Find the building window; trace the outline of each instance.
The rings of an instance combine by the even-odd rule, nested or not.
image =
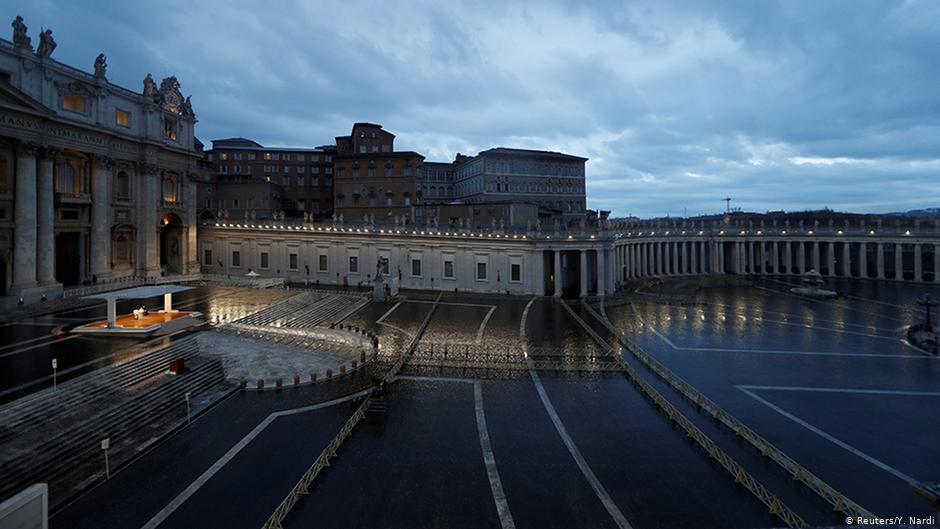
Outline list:
[[[260,255],[260,262],[259,266],[261,269],[265,269],[269,268],[269,253],[267,252],[261,252]]]
[[[247,158],[249,160],[255,160],[256,158],[256,153],[248,153]]]
[[[272,160],[272,154],[270,153],[264,153],[263,155],[263,159],[268,161]]]
[[[203,262],[204,266],[210,266],[213,264],[212,259],[212,250],[210,249],[205,249],[204,252],[204,260]]]
[[[297,156],[297,160],[300,161],[305,161],[305,154],[298,154]]]
[[[117,236],[114,241],[112,249],[113,259],[114,263],[126,263],[129,259],[129,247],[128,238],[123,234]]]
[[[70,94],[64,94],[63,99],[63,109],[83,114],[86,114],[86,99],[80,95]]]
[[[365,145],[360,145],[360,153],[366,153],[367,151],[367,149]]]
[[[298,167],[297,168],[297,173],[300,174],[304,174],[306,170],[305,166],[300,166]]]
[[[282,176],[282,185],[287,186],[291,185],[290,184],[290,177],[289,175],[286,175]]]
[[[278,153],[274,153],[272,154],[271,155],[271,160],[278,161],[280,160],[280,154]]]
[[[59,193],[70,194],[70,195],[76,193],[75,171],[72,165],[68,163],[62,163],[58,165],[55,180],[55,192]]]
[[[521,263],[512,263],[510,266],[510,282],[521,282]]]
[[[421,277],[421,260],[417,258],[411,258],[411,273],[412,277]]]
[[[487,281],[487,264],[484,262],[477,262],[477,268],[476,279],[479,281]]]
[[[344,207],[344,195],[341,194],[336,196],[336,207],[340,208]]]
[[[387,193],[385,199],[386,206],[392,206],[393,204],[393,196],[391,193]]]
[[[318,270],[320,272],[328,272],[328,256],[324,254],[319,255]]]
[[[368,206],[370,206],[371,207],[376,205],[375,202],[375,197],[373,196],[369,196],[368,199]]]
[[[304,199],[297,199],[297,210],[301,211],[305,211],[305,203]]]
[[[238,161],[242,160],[242,153],[234,153],[234,159]]]
[[[358,261],[358,256],[349,256],[349,273],[354,274],[359,274]]]
[[[283,154],[283,160],[288,161],[290,161],[291,157],[292,156],[288,153],[284,153],[286,154]]]
[[[446,259],[443,264],[443,278],[448,279],[455,279],[454,270],[454,263],[452,259]]]
[[[166,117],[164,120],[164,135],[165,139],[172,141],[177,141],[178,137],[178,124],[177,120]]]
[[[219,154],[219,159],[223,161],[228,160],[228,153],[227,153],[224,152]]]
[[[404,205],[409,206],[411,205],[411,196],[408,194],[407,193],[404,197]]]
[[[393,166],[389,164],[389,165],[386,166],[386,177],[392,177],[394,174],[393,170]]]
[[[360,170],[358,167],[354,167],[352,170],[352,177],[359,177],[360,175]]]
[[[116,110],[116,125],[129,128],[131,124],[131,113],[121,110]]]
[[[369,167],[368,170],[368,177],[375,177],[375,168],[373,167]]]
[[[305,177],[301,175],[298,175],[297,180],[297,184],[298,186],[303,187],[305,184]]]
[[[289,256],[289,269],[292,270],[297,270],[298,268],[298,254],[294,253],[290,253]]]
[[[236,251],[232,251],[232,262],[231,266],[235,268],[241,267],[240,266],[240,251],[234,250]]]
[[[126,200],[130,198],[129,181],[129,177],[125,171],[120,171],[117,175],[114,189],[115,197],[119,199]]]
[[[320,211],[319,204],[319,200],[317,199],[312,199],[311,204],[311,210],[314,212],[318,212]]]
[[[388,276],[389,274],[389,261],[388,257],[382,256],[379,259],[380,271],[383,275]]]
[[[413,170],[411,166],[406,165],[404,168],[404,176],[407,177],[413,176]]]
[[[163,199],[165,203],[176,203],[178,198],[177,189],[177,176],[171,173],[164,176],[163,181]]]

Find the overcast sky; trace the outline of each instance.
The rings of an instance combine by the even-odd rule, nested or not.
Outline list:
[[[241,135],[270,146],[317,146],[349,132],[353,121],[378,122],[397,135],[397,149],[418,151],[433,161],[450,161],[456,152],[473,153],[496,145],[556,150],[587,157],[588,207],[644,217],[718,212],[729,195],[733,206],[756,211],[821,207],[874,213],[940,205],[940,1],[675,2],[477,1],[462,5],[457,2],[184,1],[11,0],[3,3],[6,21],[21,13],[36,44],[40,26],[52,27],[58,46],[53,57],[89,71],[98,52],[107,54],[111,81],[139,91],[147,71],[157,79],[176,74],[198,117],[197,134],[203,141]]]

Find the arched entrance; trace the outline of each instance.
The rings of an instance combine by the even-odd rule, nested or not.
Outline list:
[[[164,274],[182,274],[182,254],[183,232],[183,225],[181,220],[177,214],[171,212],[166,214],[161,218],[160,225],[160,264]]]

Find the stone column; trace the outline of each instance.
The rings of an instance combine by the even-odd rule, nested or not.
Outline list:
[[[843,242],[842,261],[842,273],[843,277],[851,277],[851,261],[850,242]]]
[[[860,278],[868,278],[867,269],[867,247],[866,243],[862,242],[859,245],[858,256],[859,254],[858,273]]]
[[[91,234],[90,249],[90,273],[99,280],[109,276],[110,270],[110,173],[113,163],[111,159],[103,157],[96,157],[94,167],[92,183]]]
[[[191,173],[186,175],[181,175],[183,194],[185,202],[183,206],[185,213],[185,222],[184,235],[186,242],[182,256],[182,268],[184,274],[191,273],[198,273],[200,270],[197,252],[197,233],[198,227],[197,212],[197,196],[196,179],[197,175]],[[298,263],[301,268],[303,263]]]
[[[587,251],[583,249],[580,252],[580,297],[586,297],[588,293],[587,282],[588,284],[588,278]]]
[[[671,271],[671,255],[672,253],[671,242],[662,242],[663,252],[662,271],[663,275],[670,275]]]
[[[639,260],[638,263],[639,277],[645,277],[646,273],[646,243],[639,243],[637,247],[637,252]]]
[[[38,150],[36,145],[29,143],[22,143],[17,146],[15,183],[13,272],[12,289],[14,295],[22,295],[24,290],[36,287],[36,254],[37,232],[36,200],[37,196],[36,183],[37,156]]]
[[[920,243],[915,243],[914,248],[914,281],[920,282],[923,281],[922,270],[922,247]]]
[[[37,183],[37,244],[38,252],[36,264],[37,268],[37,279],[41,285],[55,285],[55,242],[54,225],[55,219],[53,173],[54,161],[58,149],[45,148],[39,161],[39,169]]]
[[[716,245],[717,246],[716,250],[717,272],[720,274],[726,274],[725,266],[725,262],[723,242],[717,242]]]
[[[138,168],[140,185],[138,186],[137,203],[138,212],[137,221],[137,242],[139,250],[138,269],[139,276],[145,277],[160,277],[160,268],[158,250],[158,227],[157,203],[161,198],[159,186],[160,169],[156,166],[140,164]],[[228,259],[224,258],[223,262],[228,263]]]
[[[895,262],[895,275],[893,279],[900,281],[904,280],[903,271],[903,244],[895,243],[894,246],[895,250],[894,254]]]
[[[878,242],[876,248],[876,271],[878,279],[885,279],[884,247],[884,243]]]
[[[697,242],[694,241],[689,244],[689,259],[688,261],[689,265],[688,272],[691,274],[695,274],[698,272],[696,268],[697,264],[697,259],[696,250]]]
[[[812,268],[817,272],[821,273],[820,247],[818,241],[813,241],[812,246]]]
[[[934,252],[934,282],[940,282],[940,246],[935,242],[933,246]]]
[[[795,270],[795,273],[802,273],[806,271],[805,268],[806,264],[805,257],[805,241],[797,241],[798,246],[797,251],[798,266]]]
[[[792,274],[794,269],[792,259],[791,243],[787,240],[784,244],[784,259],[786,263],[786,270],[788,274]]]
[[[827,258],[827,276],[835,276],[835,266],[834,243],[830,240],[827,245],[826,260]]]
[[[778,276],[780,272],[780,264],[779,245],[777,241],[771,241],[771,258],[773,262],[769,272]]]
[[[559,298],[562,294],[563,287],[562,276],[562,258],[560,250],[554,250],[554,296]]]
[[[681,270],[679,266],[679,255],[680,243],[676,242],[671,243],[672,247],[672,274],[681,274]]]
[[[605,261],[605,256],[606,252],[602,246],[601,248],[596,250],[596,260],[597,276],[596,287],[598,296],[605,296],[607,279]]]
[[[699,273],[704,274],[712,273],[713,271],[708,260],[708,241],[701,241],[698,243],[699,249]]]

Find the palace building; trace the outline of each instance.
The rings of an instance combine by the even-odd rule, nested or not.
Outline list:
[[[60,63],[51,56],[56,45],[48,32],[35,50],[21,17],[14,21],[13,42],[0,39],[0,295],[32,300],[61,293],[63,286],[197,272],[196,241],[196,174],[201,153],[194,136],[195,115],[176,78],[167,76],[159,85],[146,73],[141,90],[132,90],[108,82],[106,57],[102,54],[89,62],[91,73]]]

